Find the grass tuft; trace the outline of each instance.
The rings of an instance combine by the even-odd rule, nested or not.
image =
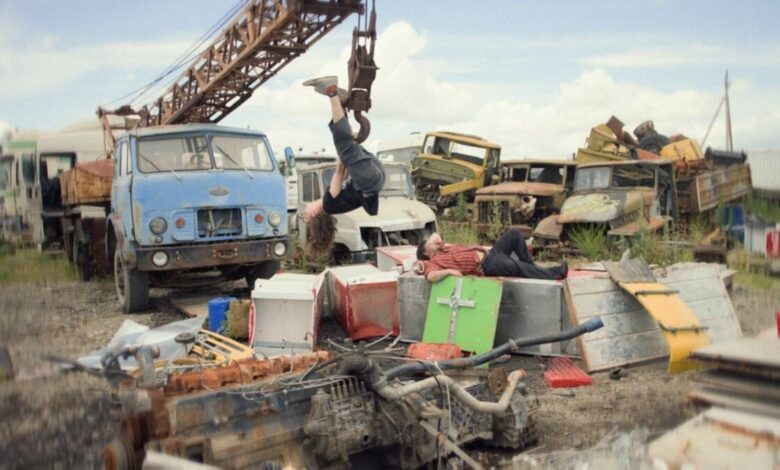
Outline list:
[[[67,281],[77,281],[75,269],[64,256],[53,256],[31,249],[18,249],[13,253],[4,253],[0,255],[0,284],[46,284]]]

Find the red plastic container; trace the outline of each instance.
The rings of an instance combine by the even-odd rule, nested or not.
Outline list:
[[[420,343],[413,343],[407,350],[407,357],[427,361],[439,361],[458,358],[462,357],[461,349],[456,344],[442,344]]]

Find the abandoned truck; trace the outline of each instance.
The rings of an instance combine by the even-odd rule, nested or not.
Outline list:
[[[339,264],[354,262],[375,261],[375,248],[380,246],[401,245],[415,245],[437,230],[436,216],[428,206],[416,200],[407,164],[386,162],[384,166],[386,175],[385,184],[380,194],[379,208],[377,216],[370,216],[361,208],[342,214],[334,215],[337,221],[333,255],[334,261]],[[306,225],[302,219],[305,208],[308,204],[320,198],[328,188],[335,169],[335,162],[303,167],[298,169],[298,188],[299,192],[298,223],[300,242],[304,245],[306,238]]]
[[[16,245],[22,244],[42,246],[44,239],[44,231],[40,208],[41,204],[40,175],[36,160],[36,149],[38,134],[35,130],[13,133],[8,132],[4,137],[4,146],[2,156],[0,156],[0,242]]]
[[[476,136],[447,132],[431,132],[426,135],[418,154],[412,162],[412,173],[414,186],[419,200],[441,212],[446,208],[455,205],[459,194],[463,194],[467,204],[473,202],[476,189],[499,182],[500,146]]]
[[[279,267],[279,260],[288,255],[291,245],[288,235],[284,183],[266,136],[260,132],[205,124],[189,124],[137,129],[117,137],[113,160],[98,161],[114,169],[110,187],[95,182],[96,172],[78,165],[64,176],[63,192],[67,202],[103,204],[110,208],[105,225],[105,239],[87,238],[90,244],[103,242],[113,269],[117,295],[124,312],[130,312],[145,309],[150,286],[169,287],[195,286],[244,277],[251,287],[257,277],[271,277]]]
[[[520,160],[501,163],[500,183],[477,190],[475,200],[476,211],[473,218],[479,232],[483,234],[488,232],[501,233],[507,228],[511,227],[521,230],[526,237],[530,236],[536,224],[547,216],[558,214],[566,198],[573,188],[576,164],[573,160]]]
[[[670,223],[677,214],[677,200],[672,163],[667,160],[658,159],[584,164],[577,168],[573,191],[563,204],[559,214],[548,216],[539,223],[533,233],[535,238],[543,240],[559,240],[563,234],[566,239],[570,233],[583,225],[590,226],[602,226],[609,235],[633,235],[641,229],[655,231]]]
[[[652,120],[641,123],[634,132],[639,143],[622,130],[623,123],[613,117],[608,123],[593,128],[584,148],[578,150],[576,159],[578,166],[573,195],[564,203],[559,216],[550,216],[539,223],[534,232],[535,238],[548,241],[568,238],[568,232],[581,225],[601,226],[608,235],[631,236],[643,231],[655,231],[675,221],[684,221],[692,214],[713,215],[717,206],[744,198],[751,190],[750,172],[743,153],[726,152],[709,149],[703,153],[696,141],[679,135],[668,138],[655,132]]]

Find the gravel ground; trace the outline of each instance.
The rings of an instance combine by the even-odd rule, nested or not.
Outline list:
[[[126,318],[153,327],[183,318],[171,305],[171,291],[152,290],[152,309],[144,313],[124,316],[114,301],[113,284],[105,281],[85,284],[67,282],[52,284],[0,285],[0,343],[8,347],[17,373],[17,381],[0,382],[0,468],[90,468],[99,466],[103,447],[112,438],[118,423],[118,411],[107,392],[104,380],[81,373],[62,374],[45,356],[77,357],[105,345]],[[627,377],[617,381],[611,380],[607,374],[595,374],[593,386],[566,390],[550,390],[542,383],[539,362],[533,358],[520,358],[521,363],[529,372],[528,384],[539,400],[538,424],[541,452],[572,448],[587,448],[616,427],[621,432],[643,427],[653,434],[659,434],[681,423],[690,413],[685,404],[689,383],[687,374],[667,375],[663,362],[629,368]],[[757,291],[746,286],[736,285],[732,294],[732,300],[746,335],[751,335],[774,325],[774,312],[780,309],[780,292]],[[239,284],[223,286],[214,295],[237,288]]]

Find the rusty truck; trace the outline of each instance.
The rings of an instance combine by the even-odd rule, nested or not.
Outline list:
[[[558,213],[565,200],[573,188],[576,164],[573,160],[517,160],[501,163],[500,183],[479,189],[476,193],[473,220],[480,234],[494,233],[498,234],[510,227],[518,229],[527,237],[531,235],[536,224],[546,217]]]
[[[418,154],[412,162],[412,176],[418,200],[427,204],[440,213],[445,209],[456,204],[458,196],[462,194],[466,203],[472,203],[477,189],[499,182],[500,157],[501,147],[480,137],[452,132],[431,132],[426,135]]]
[[[617,236],[632,236],[644,231],[656,231],[674,222],[687,220],[691,214],[713,215],[718,206],[745,198],[751,191],[750,171],[743,154],[709,149],[703,153],[696,141],[680,135],[669,138],[656,133],[651,121],[644,122],[635,131],[639,141],[631,141],[622,130],[622,123],[613,118],[609,123],[593,129],[585,147],[579,150],[576,157],[578,164],[572,195],[564,203],[559,214],[544,218],[534,230],[534,237],[545,242],[566,240],[570,232],[580,226],[601,227],[606,234]]]

